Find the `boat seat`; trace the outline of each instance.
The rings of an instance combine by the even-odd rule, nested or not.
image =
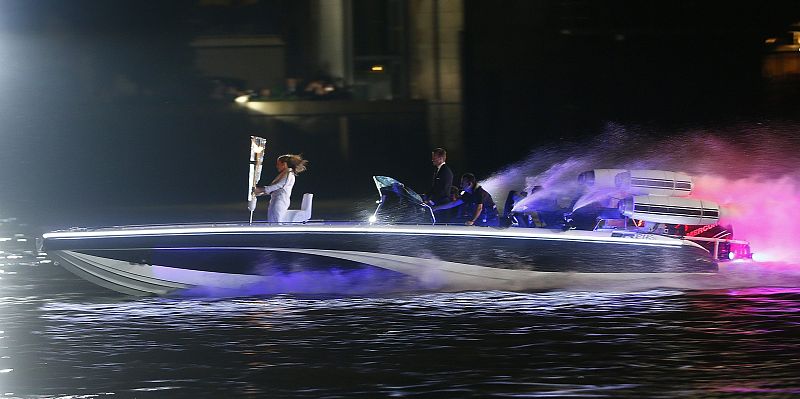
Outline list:
[[[310,220],[312,212],[312,207],[313,193],[304,193],[302,199],[301,208],[298,210],[287,210],[285,218],[285,222],[304,222]]]

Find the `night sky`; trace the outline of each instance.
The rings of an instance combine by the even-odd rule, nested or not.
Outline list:
[[[41,1],[4,0],[0,2],[0,86],[5,91],[0,102],[0,208],[5,214],[34,209],[72,209],[83,206],[236,202],[241,195],[241,181],[235,181],[243,138],[256,130],[241,113],[230,111],[231,106],[206,100],[210,85],[192,68],[192,50],[185,44],[198,34],[229,33],[280,34],[287,40],[287,68],[306,74],[314,68],[303,63],[303,17],[305,2],[277,1]],[[776,84],[764,80],[761,71],[767,37],[790,40],[791,23],[800,22],[800,4],[795,1],[658,1],[514,1],[504,2],[466,1],[463,39],[464,137],[467,167],[483,176],[525,156],[539,146],[580,140],[597,135],[608,122],[658,126],[658,133],[688,126],[713,126],[735,122],[796,118],[799,103],[798,77]],[[369,168],[370,157],[363,163],[318,166],[316,174],[309,172],[306,182],[334,195],[349,194],[347,171]],[[421,154],[399,154],[418,163],[410,171],[428,171],[425,136],[409,136],[420,143],[402,149],[422,148]],[[107,88],[136,87],[133,94],[120,99]],[[323,160],[322,150],[306,148],[305,153]]]
[[[756,2],[688,1],[573,1],[520,1],[501,8],[487,2],[469,2],[466,11],[466,104],[470,111],[466,130],[474,146],[487,131],[510,138],[491,142],[502,147],[509,142],[521,143],[518,154],[543,141],[596,135],[598,128],[609,121],[672,127],[691,125],[712,125],[739,120],[794,117],[798,110],[797,74],[793,81],[771,86],[762,77],[762,60],[766,51],[765,38],[789,40],[788,27],[800,19],[800,3],[789,1]]]

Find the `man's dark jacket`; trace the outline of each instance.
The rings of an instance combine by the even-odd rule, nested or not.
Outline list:
[[[443,204],[449,202],[450,198],[450,191],[453,181],[453,175],[452,171],[446,163],[440,166],[438,171],[434,172],[432,187],[428,194],[429,199],[433,201],[435,205]]]

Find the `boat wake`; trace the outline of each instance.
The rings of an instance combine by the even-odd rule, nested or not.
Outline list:
[[[517,273],[514,278],[504,279],[493,270],[493,277],[480,278],[480,270],[463,270],[455,271],[447,267],[431,268],[427,265],[412,276],[374,267],[366,267],[362,269],[337,269],[276,273],[266,276],[263,280],[236,288],[226,288],[198,286],[173,293],[174,296],[217,298],[247,296],[268,296],[280,294],[361,296],[411,294],[430,292],[501,291],[530,292],[638,292],[659,289],[671,289],[691,291],[724,290],[758,288],[789,288],[800,287],[800,265],[772,262],[756,262],[748,260],[738,260],[720,265],[719,273],[593,273],[529,272],[528,278],[520,278]]]
[[[227,287],[197,286],[172,293],[176,296],[195,297],[231,297],[288,294],[315,295],[364,295],[387,294],[405,292],[424,292],[431,288],[406,276],[392,271],[374,267],[366,266],[362,268],[350,268],[346,269],[335,267],[325,269],[296,271],[295,272],[277,271],[266,274],[260,280],[238,287]]]
[[[655,289],[702,290],[720,290],[769,287],[778,288],[789,288],[800,287],[800,265],[794,264],[771,262],[755,262],[747,260],[739,260],[720,264],[719,273],[651,274],[643,275],[587,274],[564,274],[548,281],[542,281],[535,287],[531,287],[532,290],[557,290],[607,292],[624,292],[645,291]]]

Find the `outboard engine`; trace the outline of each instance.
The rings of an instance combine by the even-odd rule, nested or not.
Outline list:
[[[579,183],[596,189],[611,188],[616,188],[616,176],[621,173],[628,172],[628,169],[596,169],[584,172],[578,175]]]
[[[741,240],[734,239],[732,226],[728,225],[724,226],[718,224],[702,225],[684,225],[680,226],[684,233],[679,236],[684,239],[693,241],[705,248],[720,261],[752,258],[752,253],[750,247],[749,242]]]
[[[693,189],[693,178],[685,173],[656,170],[596,169],[579,174],[579,182],[595,190],[603,190],[626,198],[620,200],[617,209],[620,215],[626,217],[626,220],[599,216],[596,228],[628,230],[631,221],[636,231],[674,236],[697,243],[705,248],[718,260],[727,260],[752,257],[748,241],[734,240],[731,226],[718,226],[722,211],[717,203],[688,197]],[[565,222],[565,227],[570,224]]]
[[[597,169],[581,173],[578,177],[578,182],[594,189],[618,189],[631,195],[654,195],[684,197],[690,194],[693,186],[692,177],[684,173],[658,170]]]
[[[717,223],[720,217],[720,208],[718,204],[710,201],[679,197],[668,197],[643,195],[629,197],[619,203],[619,210],[622,215],[630,218],[657,223],[692,225],[707,225]]]
[[[617,188],[632,195],[650,195],[667,196],[684,197],[689,195],[693,187],[692,177],[684,173],[658,170],[632,170],[620,173],[615,176],[615,184]]]

